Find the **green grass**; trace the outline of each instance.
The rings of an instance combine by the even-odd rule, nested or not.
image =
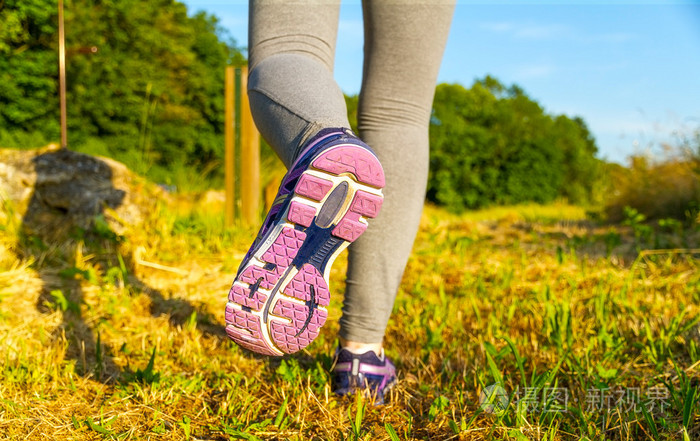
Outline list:
[[[386,351],[396,361],[400,382],[386,407],[375,407],[360,397],[340,400],[332,395],[328,382],[344,283],[345,258],[339,259],[332,271],[330,316],[318,339],[303,352],[280,359],[255,356],[230,343],[223,330],[225,298],[238,264],[256,231],[246,227],[224,228],[221,213],[188,201],[156,203],[143,223],[114,236],[105,231],[61,238],[36,237],[25,232],[7,203],[0,219],[0,360],[0,434],[7,439],[315,439],[324,440],[471,439],[555,440],[698,439],[700,435],[700,312],[700,274],[696,252],[680,250],[640,255],[638,250],[654,242],[673,245],[681,232],[658,229],[642,242],[631,225],[597,225],[586,219],[582,208],[560,205],[497,208],[458,216],[427,206],[387,332]],[[502,414],[483,412],[478,401],[483,387],[500,383],[511,401]],[[698,231],[683,229],[683,249],[697,247]]]

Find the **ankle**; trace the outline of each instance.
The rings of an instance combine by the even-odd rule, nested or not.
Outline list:
[[[382,356],[383,352],[382,342],[376,343],[364,343],[347,340],[341,337],[339,339],[340,347],[349,351],[355,354],[362,354],[367,352],[372,351],[380,357]]]

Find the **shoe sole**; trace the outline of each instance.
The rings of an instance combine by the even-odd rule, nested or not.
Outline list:
[[[317,156],[299,178],[290,203],[263,243],[259,246],[233,283],[226,308],[226,333],[241,346],[257,353],[277,356],[301,350],[315,339],[326,320],[330,296],[328,286],[330,269],[336,257],[365,231],[367,224],[366,219],[376,217],[383,201],[384,172],[376,156],[366,148],[355,144],[342,144],[331,147]]]

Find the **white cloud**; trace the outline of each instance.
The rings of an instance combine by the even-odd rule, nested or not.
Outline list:
[[[613,32],[611,33],[606,33],[594,35],[590,35],[585,38],[585,42],[602,43],[624,43],[638,38],[637,34],[625,32]]]
[[[695,126],[688,118],[684,119],[674,112],[669,110],[656,114],[652,117],[645,115],[644,111],[639,109],[635,112],[629,111],[610,114],[599,113],[587,116],[586,121],[593,132],[608,139],[616,139],[624,143],[645,146],[667,143],[675,144],[680,137],[687,136],[693,133]]]
[[[517,67],[515,72],[515,76],[518,81],[534,79],[540,79],[549,77],[553,75],[558,70],[557,67],[551,64],[533,64],[531,65],[524,65]]]
[[[540,40],[567,39],[583,43],[594,44],[607,43],[611,44],[628,42],[639,38],[638,34],[627,32],[608,32],[596,34],[592,34],[570,26],[556,23],[547,24],[539,23],[519,23],[503,21],[497,22],[484,22],[479,25],[479,29],[489,32],[504,34],[508,34],[512,37],[517,39],[534,40]]]
[[[546,39],[558,39],[569,35],[571,30],[568,26],[556,24],[549,25],[528,25],[517,28],[514,34],[516,38],[527,39],[535,39],[539,40]]]
[[[612,63],[604,64],[597,64],[589,65],[584,68],[578,70],[585,70],[587,69],[592,72],[605,73],[617,71],[628,68],[630,63],[622,59],[622,61]]]
[[[571,29],[567,26],[559,24],[530,24],[506,22],[484,22],[479,25],[480,29],[490,32],[501,33],[506,33],[517,39],[532,39],[537,40],[559,38],[570,33]]]
[[[479,24],[479,27],[483,30],[494,32],[498,32],[500,33],[509,31],[513,28],[514,24],[507,22],[487,22]]]

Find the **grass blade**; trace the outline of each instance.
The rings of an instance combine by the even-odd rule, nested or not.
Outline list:
[[[692,413],[692,410],[696,403],[695,397],[697,392],[697,388],[690,387],[686,394],[684,399],[683,420],[683,424],[684,428],[688,429]]]
[[[285,397],[285,398],[277,413],[274,423],[275,427],[279,427],[283,420],[286,410],[288,400],[289,399]]]
[[[654,435],[654,439],[659,439],[659,435],[657,427],[655,422],[653,418],[646,409],[646,408],[643,404],[641,408],[644,417],[650,429]]]
[[[459,434],[460,432],[459,428],[456,423],[455,421],[450,419],[448,422],[448,424],[450,428],[453,432],[455,434]]]
[[[96,432],[106,435],[113,435],[114,433],[115,432],[109,430],[94,422],[91,417],[87,417],[86,422],[90,429]]]
[[[490,371],[495,383],[502,384],[503,384],[503,378],[501,373],[490,354],[486,351],[487,363],[488,361]]]
[[[384,426],[387,433],[392,441],[399,441],[400,439],[398,435],[393,427],[390,423],[386,422]]]
[[[525,373],[523,359],[520,355],[515,345],[509,337],[505,336],[499,337],[504,340],[508,345],[515,358],[516,364],[521,375],[521,380],[524,387],[526,386],[525,379],[526,378]]]
[[[359,438],[360,436],[360,429],[361,427],[365,409],[365,402],[361,393],[357,393],[357,409],[355,417],[355,426],[354,424],[356,437]]]

